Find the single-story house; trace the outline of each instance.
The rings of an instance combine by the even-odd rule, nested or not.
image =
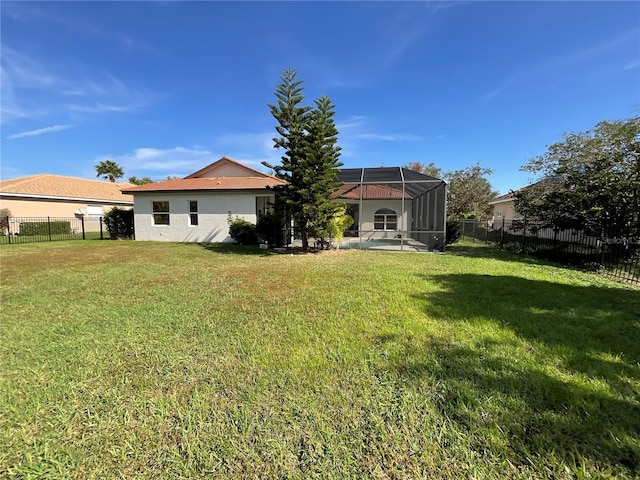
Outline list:
[[[223,158],[181,179],[169,180],[123,189],[123,193],[134,197],[135,240],[150,240],[180,242],[229,242],[228,215],[241,217],[255,224],[260,213],[270,210],[275,202],[274,187],[285,184],[283,180],[254,169],[228,157]],[[336,197],[347,204],[347,211],[356,221],[346,234],[368,240],[378,238],[413,238],[433,249],[444,249],[446,214],[446,182],[398,167],[387,168],[345,169],[340,170],[339,180],[343,185],[338,189]]]
[[[515,205],[516,199],[513,191],[506,194],[499,196],[488,202],[489,205],[493,206],[493,220],[494,224],[507,220],[521,219],[521,217],[516,210]]]
[[[181,179],[169,180],[123,189],[124,194],[133,196],[135,233],[136,240],[150,240],[180,242],[229,242],[228,218],[230,214],[256,223],[259,214],[271,209],[275,201],[274,186],[286,184],[282,180],[249,167],[227,157],[223,157],[217,161]]]
[[[86,231],[99,230],[100,226],[100,218],[113,207],[130,208],[134,205],[131,197],[122,194],[121,189],[133,186],[129,183],[115,183],[104,181],[48,174],[30,176],[0,181],[0,208],[9,209],[16,222],[21,218],[45,217],[58,218],[84,218]]]

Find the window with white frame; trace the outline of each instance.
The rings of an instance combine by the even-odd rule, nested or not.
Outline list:
[[[198,224],[198,202],[194,200],[190,200],[192,201],[189,201],[189,225],[192,226],[197,226]]]
[[[102,216],[103,218],[104,210],[102,205],[88,205],[87,208],[87,220],[90,221],[99,221]]]
[[[153,223],[155,225],[170,225],[170,217],[169,213],[170,207],[170,201],[152,201]]]
[[[387,208],[381,208],[375,212],[374,217],[374,230],[397,230],[397,215],[395,211],[391,209]]]

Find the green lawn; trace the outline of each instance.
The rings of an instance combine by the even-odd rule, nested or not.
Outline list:
[[[483,246],[457,245],[445,255],[410,253],[351,251],[304,255],[272,254],[252,248],[120,241],[83,241],[3,246],[0,250],[1,282],[0,478],[398,478],[637,478],[640,474],[640,291],[597,276],[548,265]]]

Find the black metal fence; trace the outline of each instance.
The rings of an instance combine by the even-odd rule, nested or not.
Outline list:
[[[109,238],[109,234],[106,229],[102,217],[96,218],[72,217],[0,217],[0,244],[16,244],[70,240],[100,239]]]
[[[481,242],[514,252],[533,256],[597,272],[636,285],[640,285],[640,237],[610,237],[605,233],[599,236],[589,235],[583,231],[568,229],[561,230],[547,227],[535,222],[524,220],[504,220],[498,221],[462,220],[460,225],[461,237]]]

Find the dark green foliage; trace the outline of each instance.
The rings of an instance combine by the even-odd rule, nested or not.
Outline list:
[[[275,171],[275,176],[289,183],[276,189],[277,201],[276,208],[280,216],[292,218],[296,228],[301,237],[304,249],[308,249],[308,238],[317,230],[325,229],[336,211],[336,207],[332,200],[332,195],[339,186],[335,181],[341,165],[339,161],[340,149],[336,144],[338,132],[333,118],[335,114],[333,105],[328,97],[324,96],[315,101],[315,108],[301,105],[304,99],[301,80],[296,80],[296,70],[285,70],[281,76],[282,83],[278,85],[276,92],[277,105],[269,104],[270,112],[278,122],[275,128],[280,136],[274,139],[274,147],[284,149],[280,165],[263,164]]]
[[[6,231],[9,227],[9,220],[12,215],[10,209],[6,208],[2,208],[1,210],[0,208],[0,235],[4,236],[7,232]]]
[[[452,244],[456,242],[460,239],[461,235],[460,219],[451,217],[447,220],[446,227],[446,244],[448,245]]]
[[[482,167],[478,164],[454,171],[443,171],[432,162],[427,165],[420,162],[410,162],[403,167],[429,176],[445,179],[448,183],[447,192],[447,213],[452,216],[464,218],[487,218],[491,216],[492,207],[487,203],[497,196],[486,176],[493,174],[491,169]]]
[[[281,217],[273,211],[272,211],[259,215],[256,226],[256,231],[259,238],[271,245],[279,246],[283,244],[283,229],[284,225]]]
[[[149,177],[145,177],[139,178],[135,176],[132,176],[128,178],[128,182],[133,184],[136,185],[143,185],[153,183],[155,182]]]
[[[228,221],[230,237],[237,243],[241,245],[257,245],[258,241],[258,236],[256,226],[250,222],[237,216],[234,218],[229,215]]]
[[[467,218],[487,218],[491,215],[492,207],[487,203],[497,196],[497,192],[493,191],[491,184],[485,177],[494,173],[491,169],[481,167],[478,163],[476,165],[464,168],[465,169],[445,173],[445,178],[449,184],[447,190],[447,213],[450,215]]]
[[[545,154],[531,159],[521,168],[542,176],[540,181],[516,193],[516,207],[519,213],[556,229],[574,228],[582,230],[590,234],[611,237],[626,237],[640,234],[640,116],[625,120],[612,122],[601,122],[588,132],[564,134],[564,140],[550,146]]]
[[[116,179],[124,177],[124,172],[122,168],[115,162],[111,160],[106,160],[99,163],[96,167],[97,177],[107,178],[112,183],[116,181]]]
[[[110,239],[127,238],[133,238],[134,234],[134,213],[132,209],[122,209],[118,207],[114,207],[104,215],[103,220],[110,235]]]
[[[71,223],[68,221],[40,221],[38,222],[24,222],[20,224],[20,235],[25,236],[36,235],[61,234],[71,234]]]

